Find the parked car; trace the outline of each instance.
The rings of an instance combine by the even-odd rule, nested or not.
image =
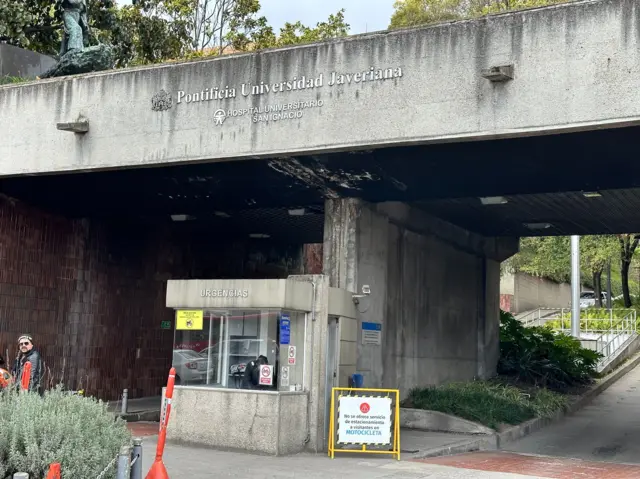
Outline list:
[[[596,297],[595,292],[591,291],[586,292],[582,292],[580,296],[580,308],[583,309],[596,306]],[[605,306],[607,301],[607,293],[602,291],[601,296],[602,301],[601,305]]]
[[[207,359],[203,357],[195,351],[187,349],[178,349],[173,351],[173,366],[176,370],[176,384],[184,384],[205,383],[207,375]],[[210,377],[214,375],[214,364],[208,369]]]

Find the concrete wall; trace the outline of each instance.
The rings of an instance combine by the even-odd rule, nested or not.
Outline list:
[[[325,256],[325,271],[335,286],[347,287],[358,292],[362,285],[370,285],[371,295],[358,303],[358,372],[364,373],[366,386],[400,388],[404,395],[413,387],[491,376],[495,372],[498,356],[499,296],[500,261],[517,251],[517,241],[482,238],[415,211],[407,211],[406,205],[391,204],[367,205],[355,200],[329,200],[326,205],[325,250],[336,256]],[[362,343],[362,322],[380,323],[382,330],[381,345]]]
[[[409,30],[355,36],[343,40],[198,61],[106,72],[0,88],[0,176],[8,175],[265,156],[477,138],[490,138],[638,123],[640,119],[640,47],[637,2],[630,0],[606,0],[579,2]],[[514,63],[516,80],[502,84],[492,83],[481,76],[482,68]],[[247,109],[286,106],[295,118],[257,123]],[[186,95],[202,95],[205,88],[235,88],[235,97],[186,103]],[[57,123],[74,121],[82,116],[89,120],[90,132],[81,136],[55,129]],[[392,78],[386,80],[358,81],[371,70],[392,68]],[[314,80],[314,87],[281,92],[281,82],[300,80]],[[243,96],[242,85],[259,87],[263,84],[279,91]],[[351,75],[351,84],[330,85],[332,72]],[[297,102],[313,102],[300,109]]]
[[[557,283],[548,279],[534,276],[524,273],[507,273],[502,276],[500,283],[500,293],[504,295],[511,295],[510,312],[514,313],[518,313],[539,308],[565,308],[570,307],[571,301],[571,285],[567,283]]]
[[[167,439],[174,442],[221,448],[228,448],[275,455],[293,454],[301,451],[305,448],[307,434],[308,398],[306,393],[291,393],[186,387],[177,386],[174,391],[171,414],[167,431]]]
[[[11,76],[23,78],[33,78],[43,73],[55,64],[56,60],[48,56],[6,44],[0,44],[0,77],[7,76]]]

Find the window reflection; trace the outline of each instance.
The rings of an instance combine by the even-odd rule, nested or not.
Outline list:
[[[291,390],[302,389],[305,327],[306,314],[297,312],[286,312],[286,318],[290,320],[289,342],[280,346],[280,320],[283,314],[280,310],[230,310],[226,311],[204,311],[203,329],[199,331],[187,330],[175,330],[173,365],[176,369],[176,384],[243,389],[274,390]],[[296,357],[293,362],[289,357],[289,348],[292,344],[296,346]],[[271,375],[265,377],[263,365],[271,365]]]

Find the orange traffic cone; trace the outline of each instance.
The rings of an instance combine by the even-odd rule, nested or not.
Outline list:
[[[176,368],[171,368],[169,375],[165,396],[166,396],[166,409],[161,421],[155,460],[151,468],[146,477],[146,479],[169,479],[169,477],[162,459],[166,441],[166,431],[171,409],[171,404],[175,381]]]
[[[29,362],[27,362],[24,367],[24,368],[21,379],[21,390],[26,392],[29,388],[31,376],[32,364]]]
[[[49,470],[47,474],[46,479],[61,479],[61,465],[58,463],[52,463],[49,468]]]

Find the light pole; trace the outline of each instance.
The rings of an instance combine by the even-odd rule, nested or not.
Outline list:
[[[576,338],[580,339],[580,294],[581,290],[580,273],[580,237],[574,234],[571,238],[571,272],[572,294],[571,334]]]
[[[612,305],[611,276],[611,259],[609,259],[607,267],[608,268],[607,275],[607,309],[611,310],[612,309]]]

